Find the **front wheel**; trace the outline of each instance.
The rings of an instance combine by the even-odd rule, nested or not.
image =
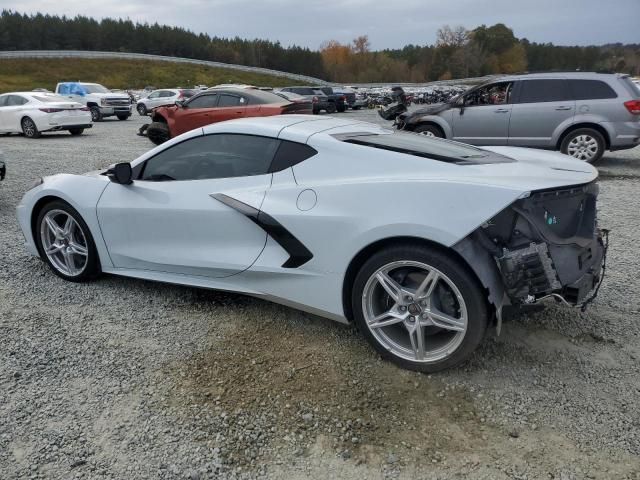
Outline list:
[[[326,112],[329,114],[332,114],[336,112],[336,106],[334,103],[330,103],[326,108]]]
[[[55,274],[66,280],[74,282],[86,281],[95,278],[100,272],[100,266],[97,251],[90,230],[78,212],[65,202],[61,201],[53,201],[45,206],[40,212],[37,219],[36,241],[41,255]]]
[[[84,132],[84,128],[73,128],[69,129],[69,133],[73,136],[76,136],[80,135]]]
[[[347,106],[345,105],[338,105],[337,107],[337,111],[340,113],[344,113],[347,109]]]
[[[138,112],[140,116],[146,116],[147,114],[147,110],[146,105],[141,103],[142,104],[138,104],[137,108],[137,112]]]
[[[165,142],[170,139],[171,135],[167,124],[162,122],[152,122],[146,130],[146,135],[154,144],[159,145]]]
[[[434,125],[424,124],[426,125],[419,125],[415,127],[414,132],[430,137],[444,138],[444,134],[440,128]]]
[[[123,121],[127,120],[130,116],[130,114],[118,114],[117,116],[118,120]]]
[[[580,160],[590,163],[594,163],[598,161],[604,153],[606,145],[605,141],[601,133],[593,129],[588,128],[584,128],[573,131],[566,135],[561,144],[561,152]]]
[[[355,279],[352,292],[352,308],[358,328],[381,356],[405,368],[425,372],[435,372],[455,366],[467,360],[483,339],[488,324],[488,309],[482,289],[473,275],[459,260],[438,250],[419,245],[406,244],[387,248],[373,255],[361,268]]]
[[[30,117],[26,117],[21,120],[21,125],[23,133],[27,138],[39,138],[41,135],[34,121]]]
[[[98,122],[102,120],[103,118],[102,114],[99,107],[94,105],[90,107],[90,111],[93,123],[94,122]]]

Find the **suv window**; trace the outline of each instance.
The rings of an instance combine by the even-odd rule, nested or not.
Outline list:
[[[176,95],[176,93],[172,91],[164,91],[160,92],[160,97],[162,98],[171,97]]]
[[[518,97],[517,103],[530,103],[557,102],[571,100],[571,96],[568,87],[567,81],[562,79],[534,79],[532,80],[522,80],[520,83],[520,91]]]
[[[584,80],[572,79],[568,81],[575,100],[584,100],[607,99],[617,98],[617,95],[613,89],[605,82],[598,80]]]
[[[492,84],[481,87],[474,90],[464,96],[464,105],[467,107],[489,105],[498,105],[510,103],[513,90],[513,82],[502,82],[500,83]]]
[[[272,138],[238,134],[213,134],[189,139],[169,148],[146,161],[139,180],[152,181],[195,180],[225,178],[260,175],[268,173],[275,153],[279,145],[279,140]]]
[[[245,99],[239,96],[227,94],[221,94],[219,104],[218,102],[218,107],[231,107],[238,106],[242,105],[243,107],[247,103]]]
[[[206,94],[193,97],[191,99],[186,105],[189,108],[213,108],[217,106],[218,98],[218,94]]]

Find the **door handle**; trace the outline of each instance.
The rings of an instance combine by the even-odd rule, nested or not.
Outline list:
[[[496,109],[495,112],[498,113],[507,113],[511,110],[507,109]]]
[[[570,106],[559,106],[558,108],[557,106],[555,110],[560,111],[566,111],[571,110],[574,108]]]

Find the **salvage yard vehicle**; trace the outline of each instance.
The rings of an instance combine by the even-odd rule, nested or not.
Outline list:
[[[92,119],[88,108],[81,104],[50,93],[40,92],[16,92],[0,95],[0,133],[21,133],[28,138],[39,138],[43,132],[68,131],[73,135],[81,135],[85,129],[92,127]]]
[[[113,93],[108,89],[100,84],[79,82],[63,82],[57,84],[55,93],[64,97],[83,104],[89,108],[93,121],[98,122],[107,117],[111,116],[115,116],[120,120],[127,120],[131,115],[131,99],[127,93]]]
[[[294,86],[295,87],[285,87],[279,90],[281,92],[289,92],[297,94],[306,98],[313,104],[313,114],[317,114],[324,110],[325,111],[330,114],[335,113],[337,109],[335,102],[331,102],[328,97],[323,91],[318,89],[319,88],[302,86],[298,87]]]
[[[162,89],[151,92],[148,96],[137,101],[136,109],[140,116],[147,116],[151,110],[158,107],[168,105],[174,105],[178,101],[182,101],[190,98],[197,93],[195,90],[187,89]]]
[[[572,72],[506,76],[474,88],[446,103],[437,104],[399,115],[397,119],[397,128],[417,132],[426,135],[452,139],[476,145],[502,145],[530,147],[557,150],[589,163],[597,162],[606,150],[617,150],[633,148],[640,144],[640,93],[627,75]]]
[[[212,88],[198,94],[183,102],[178,101],[176,105],[161,107],[154,110],[152,116],[152,122],[146,129],[146,134],[151,141],[158,145],[170,139],[190,130],[218,122],[246,117],[260,117],[284,114],[303,114],[312,113],[311,105],[305,102],[291,101],[274,93],[253,88],[244,88],[231,87],[227,88]]]
[[[189,286],[239,292],[284,304],[343,322],[354,322],[380,355],[410,369],[431,372],[449,368],[468,359],[481,342],[489,325],[500,324],[505,307],[527,305],[552,297],[572,306],[587,305],[598,291],[606,247],[596,221],[597,171],[590,165],[558,153],[502,146],[481,148],[384,128],[364,122],[302,115],[285,115],[223,122],[192,130],[130,162],[118,163],[105,170],[84,175],[61,174],[43,178],[25,194],[16,211],[30,253],[43,259],[57,276],[74,283],[96,278],[101,272]]]

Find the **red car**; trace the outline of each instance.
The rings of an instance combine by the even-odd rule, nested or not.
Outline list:
[[[169,139],[196,128],[222,121],[246,117],[253,117],[270,116],[284,114],[312,114],[313,108],[312,103],[289,100],[274,93],[253,88],[217,88],[208,90],[198,94],[183,102],[176,102],[176,105],[159,107],[153,110],[151,123],[146,130],[146,134],[153,143],[160,144]]]

